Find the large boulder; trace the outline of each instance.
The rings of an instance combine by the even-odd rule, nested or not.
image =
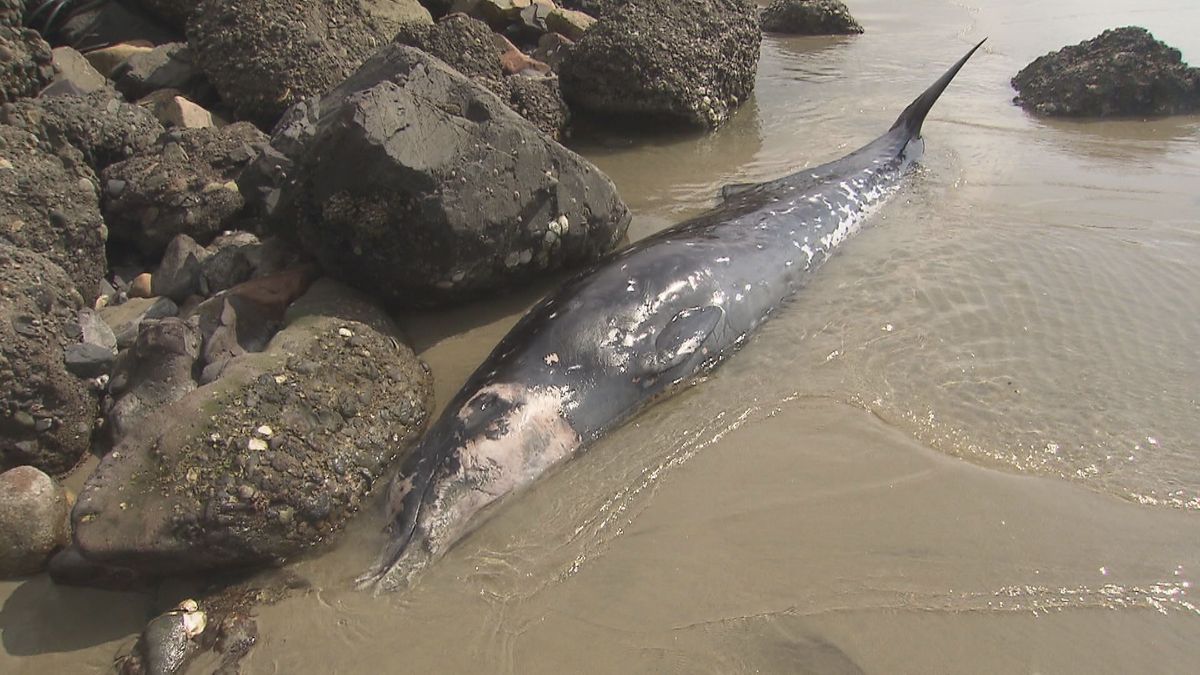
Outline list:
[[[359,508],[375,481],[419,434],[425,424],[432,397],[429,374],[400,337],[387,315],[341,285],[322,279],[288,311],[287,327],[274,337],[266,351],[234,358],[219,378],[151,416],[108,454],[82,489],[72,516],[78,550],[93,561],[164,575],[280,562],[328,539]]]
[[[1011,81],[1018,94],[1014,102],[1037,114],[1051,116],[1092,117],[1182,114],[1200,110],[1200,68],[1190,68],[1182,60],[1180,52],[1155,39],[1145,28],[1125,27],[1106,31],[1097,37],[1040,57],[1020,71]]]
[[[182,33],[185,29],[189,16],[200,4],[200,0],[131,0],[130,4],[137,5],[167,26]]]
[[[100,215],[95,174],[80,160],[67,160],[43,151],[38,139],[31,134],[18,128],[0,125],[0,240],[43,254],[66,272],[82,296],[93,298],[106,269],[105,244],[107,235],[104,222]]]
[[[496,92],[503,77],[498,51],[490,28],[482,21],[460,13],[447,16],[431,25],[419,24],[410,24],[401,28],[394,37],[394,42],[417,48],[443,61],[462,74]]]
[[[496,36],[483,21],[461,14],[452,14],[432,25],[408,25],[396,35],[395,42],[414,47],[441,60],[497,95],[513,109],[555,140],[560,138],[568,122],[567,107],[560,94],[557,77],[534,76],[530,77],[505,77],[501,67],[501,59],[497,44],[501,42],[525,59],[530,60],[507,41]]]
[[[100,90],[81,96],[56,96],[25,100],[0,108],[0,122],[21,128],[33,134],[46,151],[70,157],[72,149],[82,154],[83,159],[97,174],[110,165],[149,150],[164,130],[162,126],[147,110],[121,100],[112,90]]]
[[[163,135],[156,150],[110,166],[101,175],[104,187],[104,213],[113,236],[134,245],[147,255],[159,255],[175,236],[185,234],[204,244],[229,225],[245,204],[235,180],[245,165],[256,156],[268,138],[251,124],[244,122],[220,128],[175,129]]]
[[[36,95],[38,91],[51,82],[56,72],[50,45],[35,30],[0,26],[0,103],[5,103]]]
[[[23,23],[23,18],[25,11],[25,0],[0,0],[0,26],[13,27],[20,27]]]
[[[550,140],[485,89],[420,50],[391,44],[326,96],[297,107],[279,127],[264,160],[293,180],[285,181],[274,213],[278,223],[298,225],[300,240],[329,273],[389,301],[413,305],[429,305],[496,291],[552,270],[593,261],[613,247],[625,233],[630,217],[610,180],[586,160]]]
[[[563,95],[574,112],[645,117],[682,121],[689,125],[710,129],[719,126],[752,92],[758,60],[761,35],[755,10],[747,0],[636,0],[608,10],[584,35],[563,61],[560,72]]]
[[[239,116],[269,129],[289,106],[308,97],[321,94],[347,76],[381,46],[387,43],[406,22],[431,23],[430,13],[414,0],[202,0],[188,23],[189,44],[194,51],[196,61],[220,94]]]
[[[835,35],[864,33],[863,28],[851,15],[845,4],[839,0],[773,0],[770,5],[764,8],[760,16],[762,31],[802,35]]]
[[[512,76],[505,78],[503,90],[507,105],[551,138],[559,140],[563,137],[570,120],[569,109],[561,94],[558,77],[551,75],[535,75]]]
[[[0,269],[4,270],[0,283],[0,470],[28,464],[54,475],[61,475],[73,468],[89,447],[92,425],[97,413],[97,398],[89,384],[66,371],[64,356],[65,348],[76,341],[68,335],[84,302],[65,273],[45,256],[0,242]]]
[[[68,499],[65,490],[46,474],[31,466],[20,466],[0,474],[0,578],[29,575],[42,571],[52,553],[69,542]]]

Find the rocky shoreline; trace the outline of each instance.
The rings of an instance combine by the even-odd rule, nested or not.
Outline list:
[[[712,130],[724,124],[752,94],[762,33],[841,34],[864,31],[839,1],[777,0],[764,9],[746,0],[299,0],[109,0],[87,3],[6,0],[0,6],[0,164],[0,567],[5,578],[48,572],[57,583],[117,588],[152,587],[164,578],[232,573],[275,566],[321,550],[363,506],[376,483],[420,436],[433,409],[431,376],[391,319],[397,312],[485,298],[600,259],[624,240],[631,216],[611,179],[565,146],[574,120]],[[1038,60],[1014,79],[1021,104],[1040,115],[1164,114],[1198,109],[1200,77],[1152,37],[1122,29],[1065,51],[1069,68]],[[235,585],[171,608],[122,662],[121,672],[179,672],[195,649],[232,641],[227,673],[253,641],[245,616],[246,587]],[[1118,83],[1123,63],[1138,64],[1131,85],[1096,89],[1056,80],[1057,74],[1086,71]],[[77,498],[57,482],[92,455],[100,458]],[[1135,55],[1122,61],[1103,49]]]

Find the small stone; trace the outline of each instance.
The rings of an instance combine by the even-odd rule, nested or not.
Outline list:
[[[195,128],[208,128],[220,126],[212,113],[206,109],[182,96],[175,96],[160,108],[157,115],[159,120],[168,127]]]
[[[559,8],[555,8],[546,16],[545,21],[546,28],[554,33],[560,34],[573,41],[579,40],[584,34],[597,20],[593,17],[583,12]]]
[[[341,327],[337,330],[340,336],[348,338],[353,336],[354,334],[349,328]]]
[[[79,315],[79,324],[81,331],[81,341],[85,343],[104,347],[115,354],[117,350],[117,344],[115,335],[110,327],[102,319],[97,311],[84,308]]]
[[[107,88],[109,83],[105,76],[96,70],[86,57],[74,48],[67,46],[60,46],[53,49],[53,63],[61,70],[55,81],[65,81],[70,83],[82,93],[86,93]]]
[[[130,297],[139,298],[149,298],[154,297],[152,289],[152,275],[149,273],[141,273],[132,280],[128,293]]]
[[[247,444],[248,449],[252,451],[265,451],[269,448],[267,442],[258,438],[250,438]]]
[[[270,437],[273,435],[273,431],[271,427],[266,425],[260,425],[255,431],[260,435],[264,437]]]
[[[19,426],[30,429],[35,428],[36,421],[31,414],[22,410],[20,410],[13,414],[13,419]]]

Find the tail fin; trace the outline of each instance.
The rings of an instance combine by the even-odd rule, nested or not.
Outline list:
[[[929,111],[942,93],[967,61],[982,45],[986,41],[986,37],[974,47],[906,108],[897,119],[890,130],[903,126],[907,129],[910,138],[914,138],[920,135],[922,125]]]

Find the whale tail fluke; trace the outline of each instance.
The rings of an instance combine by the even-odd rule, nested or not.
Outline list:
[[[942,93],[964,65],[986,40],[986,38],[978,43],[957,62],[943,75],[919,96],[903,111],[889,130],[894,130],[903,126],[907,131],[909,138],[914,138],[920,135],[922,125],[928,113]]]

